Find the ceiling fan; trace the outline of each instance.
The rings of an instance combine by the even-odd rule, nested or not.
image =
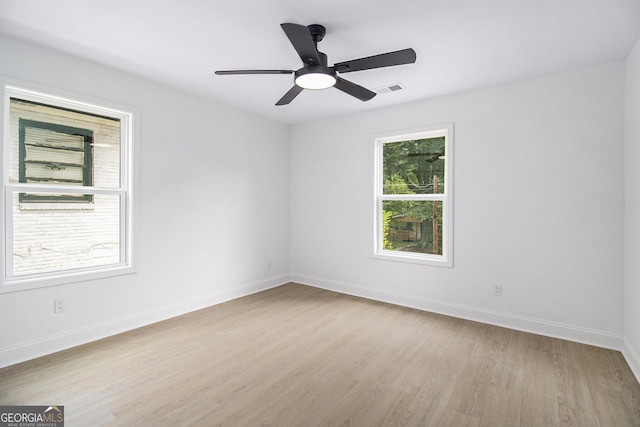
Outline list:
[[[305,89],[323,89],[334,87],[362,101],[367,101],[374,97],[376,93],[336,75],[351,72],[412,63],[416,62],[416,52],[410,48],[337,63],[330,67],[327,64],[327,55],[318,51],[317,44],[324,38],[326,31],[324,26],[317,24],[307,26],[290,23],[284,23],[280,25],[303,62],[303,67],[297,70],[230,70],[216,71],[215,75],[270,74],[294,74],[295,84],[276,104],[276,106],[287,105]]]

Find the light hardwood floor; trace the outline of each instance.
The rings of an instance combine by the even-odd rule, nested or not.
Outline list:
[[[0,370],[0,404],[65,405],[66,427],[112,425],[119,426],[399,426],[640,426],[640,386],[619,352],[569,342],[366,300],[295,284],[289,284],[103,340]]]

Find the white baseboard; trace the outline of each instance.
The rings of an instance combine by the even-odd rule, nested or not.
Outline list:
[[[111,320],[106,322],[72,330],[56,335],[0,349],[0,368],[8,366],[87,343],[221,303],[283,285],[291,281],[298,283],[341,293],[426,311],[537,334],[621,351],[635,375],[640,381],[640,358],[635,350],[620,336],[600,331],[554,322],[505,313],[469,306],[411,296],[373,290],[335,281],[299,274],[285,275],[276,276],[235,288],[157,308],[153,310]]]
[[[0,368],[8,366],[77,346],[141,327],[238,298],[279,286],[289,282],[289,275],[285,274],[250,283],[237,288],[228,289],[205,296],[182,301],[145,312],[136,313],[132,315],[113,319],[105,322],[71,330],[41,339],[22,343],[8,347],[0,348]]]
[[[630,344],[629,340],[625,337],[623,346],[622,353],[627,363],[637,379],[640,383],[640,357],[638,353],[634,347]]]
[[[555,322],[464,305],[386,292],[382,292],[335,281],[309,276],[297,274],[291,274],[291,281],[302,284],[346,294],[407,307],[503,327],[507,328],[596,346],[621,351],[623,346],[623,340],[622,336],[596,330]]]

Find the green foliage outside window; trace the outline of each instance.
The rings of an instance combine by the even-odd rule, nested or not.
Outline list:
[[[443,194],[445,189],[445,137],[432,138],[385,143],[383,147],[383,195],[434,195]],[[382,249],[434,254],[442,254],[442,200],[384,200],[382,216],[383,240]]]
[[[392,242],[388,239],[390,225],[392,214],[390,211],[383,211],[382,235],[383,240],[382,245],[383,249],[388,250],[392,250],[393,246]]]

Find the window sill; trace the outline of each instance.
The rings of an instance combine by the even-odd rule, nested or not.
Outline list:
[[[386,261],[391,261],[409,263],[433,266],[451,268],[453,267],[452,259],[443,256],[431,255],[421,255],[404,252],[384,251],[380,253],[374,253],[370,258]]]
[[[136,269],[129,265],[115,265],[113,266],[89,269],[80,269],[73,271],[68,270],[59,274],[51,273],[44,273],[40,276],[33,275],[8,278],[4,278],[4,282],[0,287],[0,294],[61,285],[107,278],[136,273]]]

